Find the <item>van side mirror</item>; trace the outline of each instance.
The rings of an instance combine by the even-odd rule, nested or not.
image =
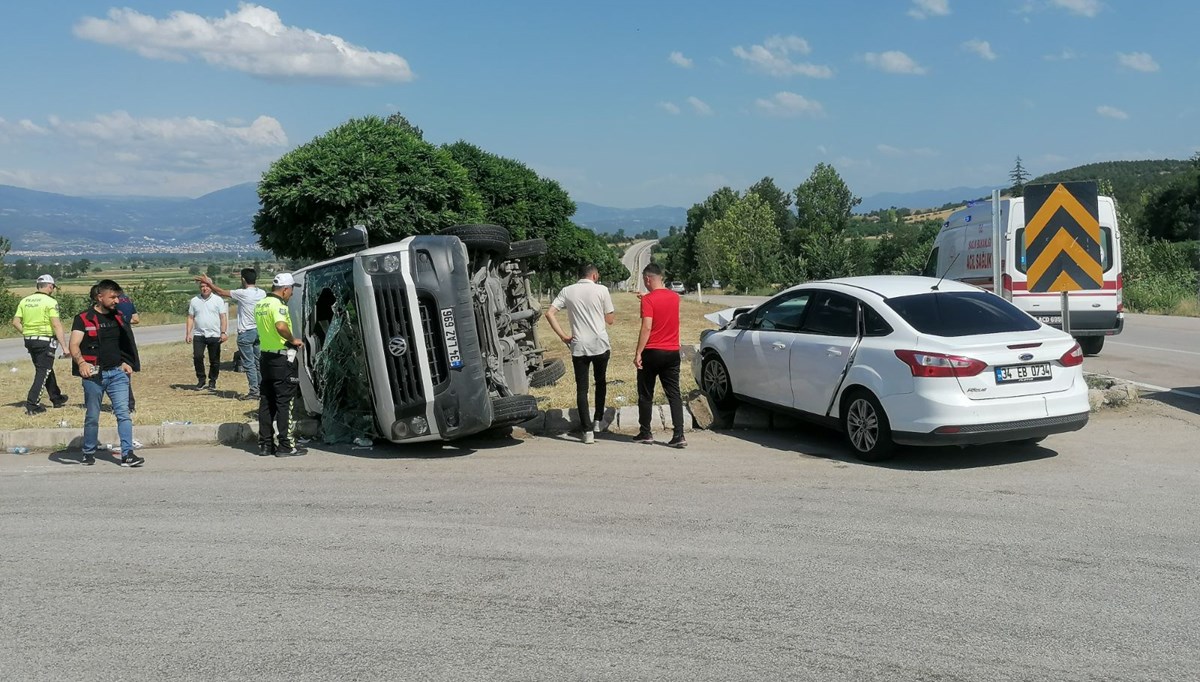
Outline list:
[[[355,251],[367,248],[368,244],[368,235],[365,225],[358,224],[333,235],[332,240],[336,250],[341,252],[350,251]]]

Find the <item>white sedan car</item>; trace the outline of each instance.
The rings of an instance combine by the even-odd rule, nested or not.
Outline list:
[[[1087,423],[1089,408],[1080,347],[1069,335],[1038,322],[1002,298],[970,285],[924,277],[874,276],[819,281],[793,287],[752,308],[726,310],[708,316],[723,326],[705,332],[692,366],[697,382],[719,408],[730,408],[741,400],[841,429],[858,458],[873,462],[890,456],[894,445],[959,445],[1014,441],[1034,444],[1050,434],[1078,430]]]

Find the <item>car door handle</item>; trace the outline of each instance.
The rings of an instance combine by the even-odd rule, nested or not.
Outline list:
[[[838,357],[843,356],[843,352],[839,349],[832,347],[827,348],[827,356]]]
[[[786,348],[786,344],[782,342],[772,342],[772,347],[776,350],[782,350]]]

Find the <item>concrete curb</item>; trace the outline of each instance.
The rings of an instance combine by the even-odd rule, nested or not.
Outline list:
[[[156,426],[134,426],[134,437],[147,446],[157,446],[220,443],[231,444],[255,442],[259,430],[257,423],[228,422],[221,424],[180,424],[166,423]],[[11,447],[22,446],[31,450],[46,451],[69,449],[80,449],[82,444],[82,428],[45,428],[0,431],[0,450],[6,451]],[[101,427],[99,431],[99,442],[101,446],[118,443],[117,427]],[[296,432],[301,435],[311,436],[317,432],[318,424],[315,420],[302,420],[297,422]]]

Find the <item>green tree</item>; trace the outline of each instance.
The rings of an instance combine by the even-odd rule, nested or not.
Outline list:
[[[797,228],[790,233],[788,247],[790,257],[788,276],[797,280],[830,278],[848,274],[848,267],[854,254],[846,239],[846,232],[852,218],[852,209],[862,201],[853,195],[834,167],[820,162],[808,179],[794,190],[797,212]],[[861,252],[861,247],[855,246],[854,253]]]
[[[261,245],[283,258],[321,258],[333,255],[332,235],[355,224],[365,224],[372,243],[386,243],[416,234],[429,234],[451,225],[480,222],[484,216],[484,207],[464,168],[453,160],[448,152],[427,143],[408,129],[373,116],[351,120],[279,158],[265,173],[258,189],[261,206],[252,223]]]
[[[796,226],[796,217],[791,208],[793,200],[791,195],[778,187],[772,178],[768,176],[748,188],[747,193],[757,194],[772,210],[776,227],[781,234],[786,234]]]
[[[221,270],[219,266],[215,264],[208,264],[205,273],[210,279],[215,279],[221,274]]]
[[[424,139],[423,132],[420,128],[413,124],[404,116],[398,112],[388,116],[385,120],[386,124],[397,127],[409,134],[413,135],[419,139]]]
[[[1023,190],[1029,178],[1029,174],[1023,167],[1021,158],[1018,154],[1014,167],[1009,174],[1011,185],[1009,192],[1014,197],[1019,197],[1023,196]]]
[[[705,201],[693,205],[687,212],[687,221],[681,233],[681,239],[674,243],[664,259],[666,269],[681,279],[691,282],[706,281],[710,278],[702,272],[699,266],[696,249],[696,240],[706,222],[723,217],[725,213],[740,197],[738,192],[727,186],[714,191]]]
[[[728,208],[722,217],[705,223],[696,241],[697,257],[701,276],[706,280],[719,279],[731,287],[745,291],[764,287],[775,282],[779,272],[779,258],[781,250],[781,235],[775,224],[775,215],[772,209],[758,194],[748,193]]]

